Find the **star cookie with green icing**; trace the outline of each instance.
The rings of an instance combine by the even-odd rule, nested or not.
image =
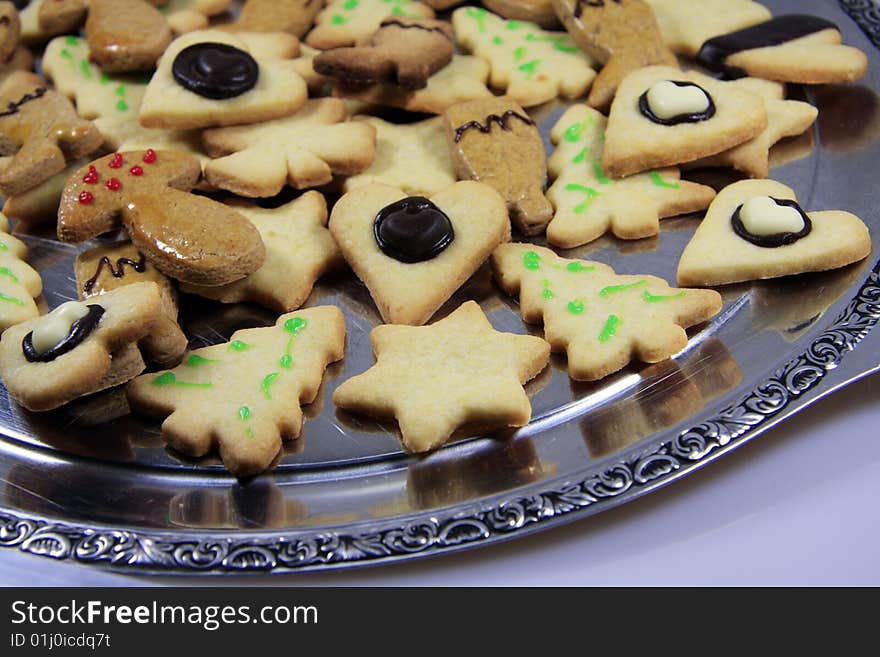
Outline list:
[[[548,160],[549,175],[555,180],[547,193],[556,211],[547,229],[547,238],[551,244],[564,248],[571,248],[594,240],[609,231],[620,239],[636,239],[656,235],[659,231],[659,219],[706,209],[715,195],[713,188],[680,179],[678,167],[668,167],[614,180],[604,174],[601,163],[607,119],[599,112],[586,105],[577,104],[569,108],[551,129],[551,139],[557,148]]]
[[[216,447],[224,464],[234,475],[242,477],[259,473],[269,468],[281,449],[283,439],[298,438],[302,432],[303,416],[300,406],[315,401],[327,366],[344,357],[345,323],[340,309],[330,306],[323,306],[281,315],[274,326],[236,331],[228,342],[194,350],[185,355],[182,365],[168,371],[143,375],[132,381],[127,390],[129,403],[135,411],[166,418],[162,425],[162,437],[173,448],[192,457],[201,457]]]
[[[445,318],[429,326],[417,327],[390,325],[376,327],[370,335],[377,363],[364,373],[343,382],[334,393],[333,401],[340,408],[379,417],[394,417],[399,424],[403,447],[410,452],[424,452],[436,449],[456,435],[472,435],[501,428],[524,426],[531,418],[531,404],[522,386],[544,369],[549,359],[550,347],[542,338],[496,331],[476,302],[469,300]]]
[[[384,19],[394,17],[400,17],[416,19],[433,19],[436,13],[426,4],[413,0],[329,0],[325,8],[317,15],[315,27],[310,31],[305,40],[311,46],[324,50],[338,47],[353,46],[368,38],[377,30]]]
[[[677,274],[679,285],[716,285],[835,269],[863,259],[871,253],[871,238],[867,227],[856,215],[843,211],[805,212],[798,204],[794,192],[783,184],[770,180],[744,180],[725,187],[714,200],[681,257]]]
[[[466,50],[488,61],[491,67],[490,86],[504,92],[525,107],[535,106],[561,96],[568,98],[578,98],[587,91],[596,76],[595,62],[577,46],[566,32],[546,31],[532,23],[504,19],[484,9],[476,7],[462,7],[454,11],[452,19],[458,41]]]
[[[319,192],[311,191],[278,208],[263,208],[251,203],[233,203],[234,207],[258,229],[266,249],[266,259],[262,267],[252,274],[231,284],[218,286],[202,286],[182,284],[181,290],[227,303],[251,301],[280,312],[289,312],[298,308],[306,301],[316,280],[327,270],[338,267],[343,263],[341,254],[327,228],[328,216],[326,202]]]
[[[39,315],[39,311],[34,300],[42,293],[42,281],[40,275],[26,262],[27,248],[25,244],[9,234],[9,223],[4,215],[0,213],[0,333],[11,326]]]
[[[367,123],[346,121],[347,115],[344,101],[333,98],[310,99],[299,111],[287,117],[263,123],[206,130],[202,136],[207,152],[216,158],[205,167],[206,178],[211,185],[248,197],[267,197],[277,195],[286,184],[301,189],[330,183],[334,176],[356,174],[365,170],[374,160],[375,130]]]
[[[598,262],[561,258],[549,249],[528,244],[515,243],[498,246],[491,259],[494,274],[501,288],[508,294],[519,294],[521,316],[526,323],[543,323],[545,335],[554,352],[567,353],[569,374],[573,379],[591,381],[600,379],[621,369],[633,360],[651,363],[669,358],[686,346],[688,339],[685,328],[704,322],[719,312],[722,306],[721,296],[713,290],[683,289],[672,288],[662,279],[648,275],[618,275],[608,266]]]

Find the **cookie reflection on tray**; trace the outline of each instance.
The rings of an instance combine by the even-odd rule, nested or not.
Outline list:
[[[307,517],[307,510],[304,503],[296,499],[287,499],[282,488],[262,477],[244,484],[238,483],[228,487],[218,488],[206,487],[175,495],[168,503],[169,524],[187,528],[281,528],[299,524]]]
[[[698,413],[709,401],[736,387],[742,380],[742,371],[733,356],[718,338],[709,338],[681,363],[670,360],[651,365],[640,372],[641,381],[626,397],[609,402],[589,414],[580,422],[584,439],[591,454],[595,459],[614,453],[655,433],[684,421]]]

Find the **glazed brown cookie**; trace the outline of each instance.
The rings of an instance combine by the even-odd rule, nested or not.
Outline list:
[[[450,107],[445,114],[445,124],[457,175],[462,180],[476,180],[491,185],[505,199],[514,225],[526,235],[541,233],[553,217],[553,208],[543,193],[547,175],[546,160],[542,141],[534,122],[521,106],[508,97],[495,97],[461,103]]]
[[[80,27],[86,19],[89,9],[89,0],[42,0],[37,10],[37,24],[40,32],[47,37],[68,32],[74,31]]]
[[[257,32],[273,32],[280,31],[289,33],[301,38],[310,30],[314,23],[317,15],[322,9],[324,4],[323,0],[246,0],[240,12],[239,19],[235,22],[223,27],[234,31]]]
[[[134,244],[156,268],[170,277],[193,284],[220,285],[235,281],[256,271],[265,260],[265,249],[257,231],[249,221],[231,208],[205,197],[187,193],[199,180],[201,169],[199,159],[185,152],[149,150],[110,154],[82,168],[72,176],[63,193],[59,209],[58,236],[62,241],[79,242],[116,229],[124,224]]]
[[[552,0],[482,0],[482,4],[494,13],[507,19],[526,21],[535,23],[546,29],[558,29],[560,25],[560,20],[555,10]]]
[[[167,22],[160,11],[144,0],[90,0],[90,8],[85,27],[85,34],[90,48],[92,60],[106,72],[134,71],[151,69],[171,41],[172,35]]]
[[[604,109],[609,106],[620,83],[628,73],[642,67],[656,64],[677,66],[677,58],[666,46],[651,8],[642,0],[616,0],[612,2],[581,0],[552,0],[556,11],[574,41],[590,55],[604,65],[592,86],[587,102],[591,106]]]
[[[21,32],[21,23],[15,5],[11,2],[0,2],[0,61],[6,62],[14,53],[18,45]]]
[[[453,56],[453,28],[448,22],[435,20],[420,20],[392,17],[384,19],[379,28],[364,45],[345,48],[336,48],[318,55],[312,63],[316,72],[342,81],[360,83],[395,82],[405,89],[420,89],[426,86],[428,77],[448,64]]]
[[[0,114],[0,155],[14,155],[0,172],[0,194],[7,196],[23,193],[64,169],[67,160],[85,156],[100,146],[102,137],[93,124],[80,118],[69,101],[62,94],[50,89],[45,81],[33,73],[18,71],[8,76],[0,87],[0,106],[5,108]]]

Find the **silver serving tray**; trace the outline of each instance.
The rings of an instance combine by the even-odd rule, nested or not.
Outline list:
[[[840,24],[845,41],[870,53],[871,69],[856,85],[807,89],[802,94],[821,109],[814,131],[776,147],[772,177],[792,187],[807,210],[847,209],[862,217],[871,229],[875,252],[866,260],[838,271],[722,288],[725,309],[709,323],[692,331],[690,345],[673,359],[653,366],[635,365],[594,385],[571,382],[560,357],[526,388],[532,397],[533,421],[510,435],[462,440],[426,457],[408,456],[400,450],[393,423],[378,423],[337,410],[329,400],[336,385],[373,364],[368,333],[380,320],[365,288],[349,273],[329,277],[318,285],[306,305],[335,304],[344,309],[348,330],[346,359],[330,367],[316,402],[307,408],[303,437],[287,444],[275,469],[248,482],[237,482],[214,458],[191,462],[165,449],[158,424],[128,414],[123,395],[117,391],[76,402],[68,408],[47,414],[30,414],[0,395],[0,548],[130,572],[177,574],[306,570],[384,562],[427,556],[513,538],[612,508],[689,474],[838,388],[880,369],[880,220],[876,162],[880,161],[880,11],[877,0],[767,1],[774,13],[797,12],[826,16]],[[611,263],[619,273],[653,273],[674,282],[678,258],[699,220],[693,217],[664,220],[660,236],[628,243],[608,237],[565,254]],[[184,299],[182,320],[194,347],[225,340],[235,329],[273,323],[274,315],[251,305],[223,306],[195,298]],[[72,261],[77,249],[45,237],[27,236],[33,262],[43,274],[49,308],[73,296]],[[476,299],[501,331],[541,333],[521,323],[515,302],[496,290],[485,267],[440,312],[446,314],[466,299]],[[539,116],[544,135],[564,108],[542,107]]]

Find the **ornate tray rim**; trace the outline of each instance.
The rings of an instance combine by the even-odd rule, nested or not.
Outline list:
[[[651,448],[625,451],[599,473],[554,489],[546,489],[546,481],[521,490],[516,497],[499,496],[467,505],[413,514],[405,521],[355,523],[356,532],[299,530],[250,532],[213,530],[168,532],[119,530],[108,526],[61,522],[38,516],[23,516],[10,509],[0,508],[0,548],[16,548],[25,553],[136,574],[152,573],[178,575],[272,572],[282,573],[380,563],[431,555],[510,539],[587,516],[634,499],[683,476],[763,433],[775,423],[837,389],[823,382],[874,329],[880,318],[880,259],[854,297],[808,348],[761,381],[753,390],[712,417]],[[855,21],[873,44],[880,50],[880,2],[876,0],[837,0],[842,10]],[[880,363],[868,362],[839,384],[849,383],[879,367]]]

